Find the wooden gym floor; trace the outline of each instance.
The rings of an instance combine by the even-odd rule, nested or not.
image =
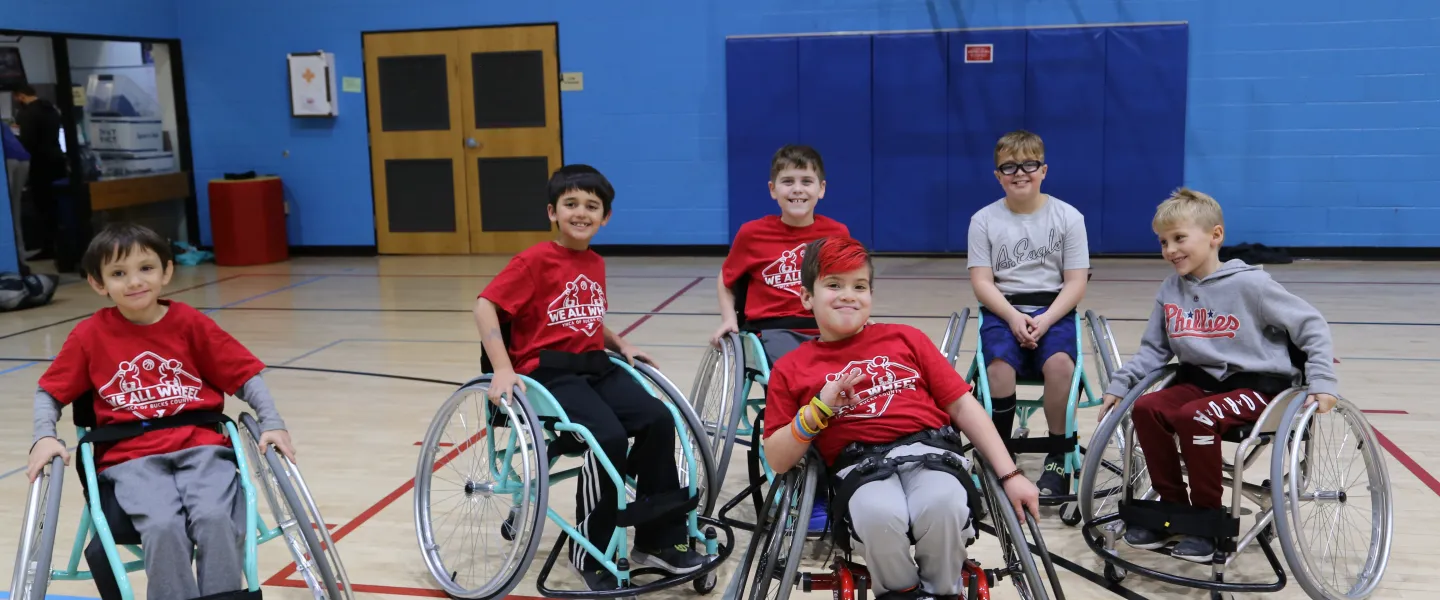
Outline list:
[[[356,259],[298,259],[288,263],[247,268],[179,267],[168,296],[205,310],[273,368],[265,374],[298,447],[300,465],[334,535],[359,598],[441,597],[420,557],[414,534],[411,491],[418,446],[436,409],[460,383],[477,374],[480,350],[470,311],[475,295],[506,260],[496,257],[389,257]],[[1440,387],[1440,318],[1420,310],[1440,293],[1440,267],[1436,263],[1304,261],[1267,268],[1277,279],[1321,309],[1332,323],[1343,393],[1366,409],[1385,449],[1393,491],[1396,524],[1392,558],[1377,599],[1433,597],[1440,560],[1429,555],[1440,526],[1440,468],[1440,409],[1429,405],[1426,394]],[[609,326],[652,354],[666,374],[687,394],[709,335],[718,324],[714,287],[719,258],[617,258],[609,260]],[[108,303],[80,281],[62,284],[52,305],[0,316],[0,469],[0,589],[8,589],[26,488],[23,468],[31,437],[31,401],[37,380],[76,322]],[[938,342],[950,312],[975,304],[962,259],[878,259],[875,319],[916,325]],[[1109,318],[1126,359],[1136,347],[1159,281],[1171,271],[1159,259],[1099,260],[1083,306]],[[1123,598],[1200,598],[1201,592],[1157,583],[1132,574],[1120,590],[1103,588],[1102,562],[1085,547],[1077,529],[1061,525],[1054,509],[1046,509],[1042,527],[1071,600]],[[304,598],[287,552],[277,542],[260,546],[260,571],[270,598]],[[55,566],[64,566],[82,504],[73,472],[67,472]],[[722,502],[744,487],[744,448],[735,453]],[[89,582],[56,582],[50,594],[92,598],[96,593]],[[533,582],[552,544],[543,542],[528,576],[514,595],[536,596]],[[573,505],[573,483],[564,482],[550,496],[552,507],[569,516]],[[984,534],[969,551],[983,563],[996,564],[995,538]],[[1271,576],[1257,548],[1248,554],[1242,572],[1256,579]],[[749,537],[738,531],[737,549],[720,572],[719,597]],[[1082,441],[1094,430],[1094,408],[1079,412]],[[976,333],[973,318],[965,333],[963,360],[969,360]],[[575,575],[557,568],[552,585],[578,586]],[[683,598],[695,595],[688,585],[653,595],[657,598]],[[1170,560],[1176,572],[1199,577],[1207,570]],[[1294,579],[1276,598],[1304,598]],[[1022,457],[1027,472],[1038,473],[1040,456]],[[62,437],[74,443],[68,410],[61,425]],[[1017,597],[1007,581],[993,597]],[[144,595],[143,573],[133,577],[138,595]],[[249,408],[232,398],[230,414]],[[558,533],[553,524],[544,531],[548,543]],[[1085,361],[1096,360],[1087,342]]]

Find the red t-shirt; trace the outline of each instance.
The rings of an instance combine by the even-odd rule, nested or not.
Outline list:
[[[849,236],[848,228],[842,223],[821,215],[816,215],[813,223],[806,227],[793,227],[784,223],[778,215],[768,215],[741,225],[721,269],[725,287],[733,288],[742,278],[750,278],[745,301],[745,320],[755,320],[785,317],[813,317],[812,313],[804,307],[800,300],[802,267],[805,245],[819,238],[833,236]]]
[[[872,444],[889,443],[911,433],[943,427],[952,420],[944,409],[972,389],[924,333],[911,326],[895,324],[868,325],[855,336],[836,342],[808,341],[778,360],[770,374],[764,418],[765,437],[790,434],[782,429],[789,427],[800,407],[818,395],[828,380],[858,367],[868,373],[854,388],[862,402],[831,419],[829,426],[814,439],[813,444],[827,463],[832,464],[846,445],[853,442]]]
[[[160,300],[169,310],[157,323],[141,325],[130,322],[115,307],[106,307],[76,325],[38,385],[65,406],[88,392],[93,392],[97,426],[154,419],[188,411],[223,411],[225,394],[235,394],[247,381],[265,369],[264,364],[207,316],[180,301]],[[225,436],[212,427],[188,426],[152,431],[141,436],[107,444],[97,444],[97,471],[139,457],[170,453],[202,445],[229,445]]]
[[[591,250],[575,251],[553,242],[543,242],[517,254],[479,295],[496,305],[501,320],[510,322],[509,354],[515,373],[526,374],[537,368],[541,349],[576,353],[604,350],[603,324],[608,305],[605,290],[605,267],[603,258]]]

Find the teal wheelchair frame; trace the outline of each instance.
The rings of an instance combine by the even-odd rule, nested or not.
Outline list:
[[[95,466],[94,443],[86,442],[79,446],[79,473],[86,503],[68,561],[63,569],[50,569],[63,489],[64,460],[58,457],[30,484],[21,540],[9,597],[14,600],[43,600],[50,581],[95,581],[103,599],[133,600],[134,592],[127,574],[145,569],[138,534],[129,523],[110,523]],[[243,592],[258,598],[261,584],[257,564],[257,546],[283,536],[301,575],[317,598],[348,600],[354,597],[337,549],[297,466],[272,448],[261,461],[258,446],[260,427],[249,413],[241,413],[241,423],[247,435],[242,437],[234,421],[223,415],[216,416],[234,450],[246,517],[242,572],[247,585]],[[248,475],[261,476],[267,499],[275,515],[276,527],[268,527],[259,513],[256,490]],[[77,435],[83,440],[93,424],[93,414],[79,409],[89,400],[83,397],[74,404]],[[85,549],[87,540],[100,542],[107,572],[93,572],[98,567]],[[119,551],[122,547],[137,558],[126,563]],[[81,570],[79,562],[85,555],[93,571]],[[124,514],[112,508],[112,518]]]
[[[1112,347],[1108,347],[1101,341],[1111,339],[1108,321],[1088,309],[1083,316],[1075,311],[1075,363],[1066,405],[1065,442],[1073,445],[1065,452],[1064,465],[1065,473],[1069,478],[1070,494],[1040,498],[1043,506],[1061,505],[1061,518],[1066,525],[1075,526],[1081,521],[1077,497],[1079,478],[1085,447],[1078,442],[1077,409],[1100,406],[1104,399],[1095,392],[1089,379],[1083,344],[1087,323],[1093,348],[1102,361],[1119,360]],[[1044,437],[1028,439],[1030,417],[1044,409],[1045,400],[1043,395],[1038,399],[1017,398],[1016,409],[1018,426],[1011,438],[1011,432],[1000,432],[1012,453],[1048,453],[1053,442]],[[979,310],[977,318],[976,350],[965,378],[974,388],[974,393],[988,414],[993,414],[993,407],[987,372],[988,363],[979,331],[983,331],[984,313]],[[1045,381],[1017,377],[1017,391],[1022,386],[1043,386]],[[1108,377],[1108,371],[1103,371],[1102,384]],[[1086,398],[1082,403],[1078,397],[1082,391]]]
[[[642,594],[693,581],[696,592],[712,592],[717,580],[714,572],[730,553],[734,538],[730,528],[709,517],[716,495],[714,459],[709,446],[700,440],[700,423],[686,399],[664,375],[643,361],[633,365],[612,351],[610,361],[636,379],[669,410],[677,431],[677,468],[688,497],[686,516],[688,538],[700,542],[709,561],[694,572],[676,576],[651,568],[631,569],[626,557],[627,532],[623,522],[616,526],[604,550],[591,543],[561,513],[548,506],[549,485],[574,477],[580,486],[580,467],[552,473],[552,469],[561,457],[580,457],[588,450],[619,492],[616,496],[621,516],[634,496],[633,479],[621,475],[600,449],[597,440],[585,426],[571,421],[554,397],[539,382],[522,375],[523,391],[518,386],[498,407],[485,398],[492,375],[487,373],[461,386],[437,412],[423,441],[416,472],[415,513],[417,535],[423,558],[436,582],[451,596],[473,600],[502,598],[518,585],[535,556],[547,518],[562,530],[536,581],[540,594],[555,598],[615,598]],[[480,444],[484,436],[483,456],[473,458],[460,493],[477,502],[509,497],[513,504],[504,523],[476,527],[498,529],[504,539],[519,542],[502,560],[472,556],[468,565],[501,563],[495,574],[472,584],[459,582],[460,569],[449,564],[436,539],[439,522],[430,505],[438,470],[448,467],[459,453]],[[556,590],[545,584],[566,541],[576,544],[617,578],[621,588],[604,592]],[[445,446],[446,428],[467,400],[480,406],[472,422],[485,428],[454,442],[448,454],[437,457]],[[633,577],[660,574],[662,579],[632,587]],[[578,448],[565,448],[561,435],[569,433],[581,440]],[[718,539],[717,528],[726,535],[723,544]],[[500,429],[508,430],[500,440]]]

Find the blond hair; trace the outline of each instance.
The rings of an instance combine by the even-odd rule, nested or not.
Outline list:
[[[1025,158],[1044,161],[1045,149],[1043,141],[1039,135],[1023,130],[1018,130],[1003,135],[997,142],[994,153],[994,159],[997,166],[1000,164],[1001,156],[1007,154],[1014,159]]]
[[[1204,193],[1184,187],[1177,189],[1157,207],[1152,223],[1152,228],[1158,232],[1173,226],[1185,223],[1193,224],[1207,231],[1224,224],[1223,213],[1219,203],[1212,197]]]

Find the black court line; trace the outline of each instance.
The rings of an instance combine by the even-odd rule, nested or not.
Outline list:
[[[46,329],[80,320],[93,315],[93,310],[92,312],[72,317],[59,321],[3,335],[0,335],[0,340],[6,339]],[[221,283],[242,276],[240,275],[233,275],[193,286],[174,290],[161,295],[165,297],[198,289]]]
[[[461,309],[417,309],[395,308],[335,308],[313,307],[237,307],[195,307],[199,310],[218,311],[281,311],[304,312],[357,312],[380,313],[413,313],[468,314],[473,311]],[[628,316],[687,317],[719,317],[719,312],[645,311],[608,311],[606,314]],[[1391,322],[1369,321],[1329,321],[1329,325],[1368,326],[1428,327],[1440,327],[1440,322]],[[948,319],[950,315],[917,315],[873,314],[873,318],[884,319],[934,320]],[[1105,316],[1106,320],[1113,322],[1135,322],[1144,323],[1148,321],[1148,317],[1113,317]],[[10,336],[0,336],[1,340]],[[973,315],[970,320],[977,320]]]

